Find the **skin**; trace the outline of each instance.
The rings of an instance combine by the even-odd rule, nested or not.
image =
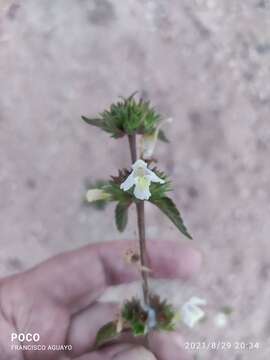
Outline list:
[[[90,351],[95,339],[96,332],[103,325],[114,318],[118,308],[116,304],[104,303],[96,301],[108,286],[131,282],[138,279],[138,271],[132,266],[125,263],[123,254],[131,247],[136,246],[131,242],[117,241],[98,245],[90,245],[83,248],[56,256],[28,271],[9,277],[0,280],[0,347],[1,359],[10,360],[66,360],[70,359],[85,360],[156,360],[184,360],[189,358],[181,346],[183,341],[179,333],[152,332],[149,336],[147,349],[140,343],[135,344],[127,338],[114,345],[108,346],[98,351]],[[170,279],[186,279],[198,270],[201,262],[200,254],[189,246],[181,244],[177,241],[148,241],[149,261],[154,277]],[[23,353],[19,351],[11,350],[11,332],[20,333],[40,333],[40,344],[71,344],[73,348],[72,352],[27,351]]]

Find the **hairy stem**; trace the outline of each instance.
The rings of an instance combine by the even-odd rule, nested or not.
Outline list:
[[[139,201],[136,203],[137,217],[137,221],[139,234],[140,256],[140,263],[142,268],[141,273],[142,279],[143,295],[145,304],[149,306],[149,294],[148,277],[148,273],[144,270],[147,265],[147,251],[146,247],[145,226],[145,218],[144,205],[144,201]],[[136,141],[136,134],[128,136],[131,156],[132,164],[137,160]]]

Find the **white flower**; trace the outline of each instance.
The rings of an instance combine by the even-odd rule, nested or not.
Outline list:
[[[93,202],[101,200],[108,200],[110,198],[110,194],[109,194],[104,191],[100,189],[89,189],[86,194],[86,198],[88,202]]]
[[[157,320],[155,308],[154,310],[153,308],[149,306],[145,307],[147,308],[146,310],[148,314],[147,321],[147,328],[150,329],[154,329],[157,325]]]
[[[154,152],[155,147],[158,139],[158,135],[161,127],[166,123],[172,122],[172,118],[168,118],[168,119],[161,121],[155,130],[152,134],[146,134],[142,136],[141,141],[141,153],[143,158],[147,159],[151,158]]]
[[[223,312],[219,312],[214,318],[214,323],[217,327],[222,328],[226,327],[226,326],[228,322],[228,316]]]
[[[154,172],[147,168],[147,163],[140,159],[138,159],[132,166],[133,171],[131,173],[127,178],[120,186],[122,190],[126,191],[135,185],[134,193],[135,197],[141,200],[148,200],[151,195],[149,188],[152,181],[153,182],[164,184],[164,180],[158,177]]]
[[[206,300],[196,297],[192,297],[191,299],[182,306],[181,313],[181,318],[182,320],[188,327],[193,328],[205,315],[204,311],[199,307],[207,304]]]

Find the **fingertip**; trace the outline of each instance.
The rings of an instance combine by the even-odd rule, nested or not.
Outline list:
[[[112,360],[139,360],[137,359],[144,360],[157,360],[157,359],[150,351],[146,349],[142,346],[137,346],[127,350],[121,352],[113,356]]]
[[[114,316],[116,315],[119,308],[119,304],[109,303],[95,303],[95,304],[72,316],[70,325],[69,330],[67,336],[67,343],[72,345],[72,356],[78,356],[82,354],[91,348],[94,344],[98,330],[105,324],[113,320]]]
[[[166,359],[175,360],[191,360],[191,356],[184,350],[184,339],[179,333],[175,332],[156,332],[149,333],[148,342],[149,340],[149,346],[151,350],[159,360],[168,360]]]

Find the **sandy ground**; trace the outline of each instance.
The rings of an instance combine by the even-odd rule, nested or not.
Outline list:
[[[113,207],[108,208],[104,217],[98,212],[82,205],[85,183],[114,174],[116,169],[130,164],[126,141],[114,141],[97,129],[88,127],[80,121],[80,114],[94,115],[105,108],[120,95],[128,95],[136,89],[150,99],[165,116],[173,116],[174,122],[167,130],[171,145],[160,145],[157,152],[162,167],[172,176],[175,186],[175,198],[195,239],[194,244],[202,250],[204,261],[202,271],[195,279],[186,283],[155,283],[157,291],[169,295],[177,306],[193,294],[208,298],[209,320],[193,331],[183,331],[189,341],[260,342],[260,350],[201,351],[196,359],[267,360],[270,355],[270,324],[269,301],[270,295],[269,222],[270,178],[269,156],[270,132],[270,2],[266,0],[209,0],[157,1],[112,0],[81,1],[62,0],[46,1],[42,0],[6,1],[0,0],[0,227],[1,231],[0,272],[2,276],[24,270],[57,253],[89,243],[124,238],[130,239],[136,237],[134,215],[126,232],[120,237],[113,223]],[[180,241],[185,241],[157,210],[147,206],[148,237],[165,239],[178,237]],[[228,327],[222,330],[214,327],[211,316],[220,305],[233,305],[234,311]]]

